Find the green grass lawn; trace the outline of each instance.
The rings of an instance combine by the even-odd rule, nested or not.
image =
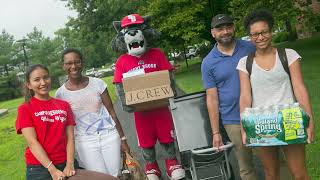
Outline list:
[[[316,129],[319,129],[319,122],[320,114],[319,110],[320,104],[320,43],[320,35],[311,39],[300,40],[295,42],[289,42],[283,43],[278,47],[285,47],[294,49],[301,55],[302,59],[301,64],[305,83],[308,89],[313,109]],[[201,59],[195,59],[191,61],[191,66],[188,67],[190,68],[186,68],[185,63],[181,63],[181,66],[175,75],[178,86],[186,92],[190,93],[204,90],[201,81],[201,71],[200,73]],[[319,156],[320,148],[320,131],[316,131],[316,143],[307,146],[307,162],[308,170],[313,180],[314,179],[320,179],[320,172],[318,169],[320,165],[320,154]]]
[[[4,108],[9,109],[9,114],[0,118],[0,180],[19,180],[25,179],[25,168],[24,157],[25,141],[21,135],[16,135],[14,126],[16,115],[16,110],[19,104],[23,103],[23,98],[19,98],[17,99],[1,102],[0,103],[0,108]],[[319,112],[320,98],[319,92],[320,86],[320,60],[318,60],[320,56],[320,37],[294,42],[281,44],[281,46],[293,48],[298,51],[303,58],[302,62],[302,66],[305,82],[309,90],[315,117],[316,126],[319,126],[319,120],[320,116]],[[182,62],[180,67],[176,72],[176,79],[178,86],[186,92],[189,93],[195,92],[203,90],[200,71],[201,59],[197,58],[189,60],[189,69]],[[316,144],[307,145],[307,163],[308,169],[313,179],[320,179],[320,171],[316,169],[320,166],[320,158],[319,154],[320,150],[320,144],[318,143],[320,138],[320,131],[316,131],[316,139],[318,140]],[[116,99],[114,86],[112,84],[112,77],[107,77],[103,80],[107,83],[110,96],[114,102]],[[51,93],[53,95],[55,91],[54,89]]]

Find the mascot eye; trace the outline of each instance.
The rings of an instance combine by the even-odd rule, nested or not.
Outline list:
[[[126,29],[123,29],[120,31],[123,35],[128,32],[128,28],[124,28]]]

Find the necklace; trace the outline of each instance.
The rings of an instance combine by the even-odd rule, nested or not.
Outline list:
[[[66,84],[67,84],[67,89],[72,90],[78,90],[82,89],[88,85],[88,79],[86,78],[81,77],[81,79],[76,83],[72,83],[69,78],[69,80],[68,80]]]

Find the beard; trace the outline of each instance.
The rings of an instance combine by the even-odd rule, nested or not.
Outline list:
[[[228,34],[224,35],[226,36],[220,37],[216,37],[215,39],[219,44],[224,45],[229,45],[233,43],[235,39],[235,35],[232,33]]]

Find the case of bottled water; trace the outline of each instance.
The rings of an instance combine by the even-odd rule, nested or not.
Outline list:
[[[289,104],[275,105],[266,107],[248,108],[245,109],[241,116],[242,125],[246,133],[246,145],[250,147],[261,146],[275,146],[292,144],[307,143],[307,136],[306,127],[308,127],[309,117],[300,107],[298,103]]]

